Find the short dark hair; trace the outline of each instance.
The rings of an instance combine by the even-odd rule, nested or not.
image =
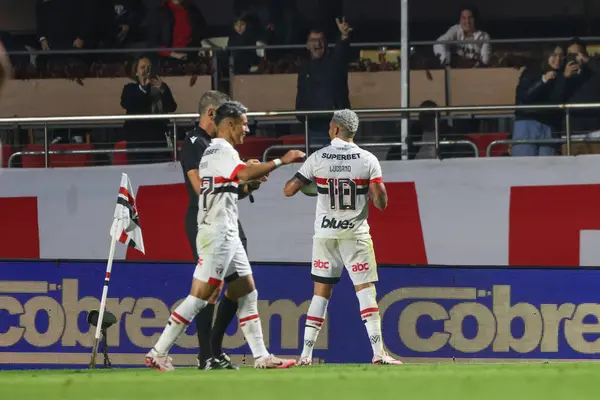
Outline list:
[[[465,4],[467,5],[463,5],[460,9],[460,13],[461,13],[466,10],[470,11],[472,13],[473,17],[476,21],[478,20],[480,15],[479,12],[479,11],[476,6],[469,4]]]
[[[323,34],[325,37],[325,31],[322,27],[318,26],[317,26],[310,28],[307,34],[307,38],[312,34]]]
[[[204,115],[208,110],[210,108],[217,108],[226,102],[230,100],[229,96],[219,91],[213,90],[209,90],[202,95],[199,101],[198,110],[200,116]]]
[[[234,16],[234,22],[239,22],[237,21],[243,22],[247,24],[250,22],[251,17],[249,13],[245,11],[241,11],[243,12],[237,12]]]
[[[242,115],[247,113],[248,109],[244,105],[239,102],[235,101],[228,101],[223,104],[217,108],[216,113],[214,120],[217,126],[224,120],[228,118],[239,119]]]
[[[585,42],[578,37],[573,37],[567,44],[567,49],[573,45],[578,45],[582,47],[584,51],[584,53],[587,53],[587,47]]]

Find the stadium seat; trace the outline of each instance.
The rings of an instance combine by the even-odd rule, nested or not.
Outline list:
[[[128,154],[126,153],[114,153],[112,156],[112,164],[115,165],[128,165]],[[125,141],[120,141],[116,143],[115,142],[114,149],[126,149],[127,147],[127,142]]]
[[[53,168],[62,167],[75,167],[92,166],[94,162],[95,158],[93,154],[69,154],[67,155],[50,155],[49,160],[49,167]],[[22,162],[23,168],[44,168],[44,155],[37,155],[35,156],[22,156]],[[55,144],[50,146],[50,151],[81,150],[93,150],[94,146],[90,144]],[[25,151],[40,152],[44,151],[44,145],[30,145],[25,148]]]
[[[283,144],[281,139],[265,137],[250,136],[244,138],[244,143],[236,147],[239,153],[242,160],[257,159],[262,161],[263,155],[266,149],[270,147],[275,145],[279,145]],[[268,158],[275,158],[275,154],[273,156]]]
[[[2,152],[1,156],[2,164],[0,167],[7,168],[8,166],[8,162],[9,158],[13,153],[13,149],[11,145],[7,145],[6,144],[2,145]]]
[[[286,145],[299,144],[304,144],[305,142],[305,135],[303,134],[292,134],[288,135],[285,135],[278,138],[282,140],[282,144]]]
[[[473,141],[478,148],[480,153],[480,157],[486,157],[487,148],[491,142],[498,140],[505,140],[509,137],[510,133],[473,133],[465,135],[469,140]],[[501,156],[507,153],[508,149],[508,145],[504,144],[496,145],[492,148],[492,157]]]

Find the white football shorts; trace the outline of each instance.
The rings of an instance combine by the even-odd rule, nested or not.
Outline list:
[[[223,281],[230,282],[239,277],[251,275],[252,271],[246,252],[239,237],[231,238],[225,238],[220,235],[207,232],[198,232],[196,240],[199,258],[193,276],[195,279],[212,284],[219,287]]]
[[[341,239],[313,238],[313,250],[311,274],[313,281],[321,283],[332,284],[338,283],[343,271],[344,265],[347,270],[354,285],[378,282],[377,265],[372,241],[370,238],[360,239]]]

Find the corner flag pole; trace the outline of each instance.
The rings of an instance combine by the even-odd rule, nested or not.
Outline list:
[[[95,335],[93,349],[89,366],[93,370],[96,366],[96,358],[101,334],[103,319],[105,311],[109,284],[114,256],[118,235],[116,233],[122,231],[122,221],[116,218],[113,222],[113,232],[116,234],[111,235],[111,242],[105,277],[97,325]]]

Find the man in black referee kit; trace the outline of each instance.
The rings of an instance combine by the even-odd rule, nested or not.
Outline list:
[[[213,120],[217,108],[229,100],[228,96],[218,91],[211,90],[203,94],[199,102],[199,110],[200,118],[198,126],[187,134],[181,150],[181,163],[190,199],[186,215],[186,231],[195,261],[199,260],[196,246],[198,205],[201,183],[199,177],[199,164],[205,150],[209,145],[217,130]],[[235,316],[238,308],[237,303],[229,299],[226,292],[220,301],[214,326],[212,324],[215,305],[221,290],[217,290],[207,306],[197,315],[195,320],[200,350],[198,361],[199,369],[209,370],[214,369],[238,369],[238,367],[232,364],[229,356],[222,351],[222,342],[227,328]],[[239,197],[240,199],[249,195],[261,185],[258,181],[240,186]],[[238,220],[240,238],[247,252],[247,240]]]

